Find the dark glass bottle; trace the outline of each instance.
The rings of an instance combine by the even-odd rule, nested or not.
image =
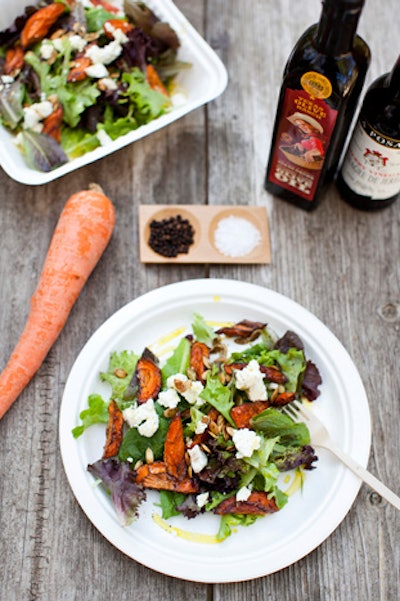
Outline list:
[[[400,55],[393,70],[375,80],[368,89],[363,102],[355,129],[344,161],[338,176],[337,185],[342,197],[350,204],[360,209],[367,210],[379,210],[392,204],[400,195]]]
[[[312,25],[301,37],[292,51],[285,68],[278,106],[264,188],[273,194],[291,202],[302,208],[309,210],[314,208],[327,184],[333,180],[343,147],[363,84],[370,60],[370,50],[366,43],[355,33],[365,0],[322,0],[323,7],[319,23]]]

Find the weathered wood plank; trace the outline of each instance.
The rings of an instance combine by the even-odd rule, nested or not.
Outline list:
[[[391,601],[398,599],[400,577],[399,522],[394,510],[364,486],[347,517],[331,537],[305,559],[278,573],[252,582],[214,587],[184,582],[158,574],[130,560],[111,546],[91,525],[78,506],[64,476],[58,446],[58,410],[64,384],[77,353],[95,329],[118,308],[144,292],[175,281],[206,276],[229,278],[263,284],[291,297],[312,311],[336,334],[351,355],[367,388],[373,421],[373,441],[369,469],[399,493],[399,373],[398,369],[400,313],[399,266],[399,214],[397,205],[373,216],[358,212],[342,203],[333,187],[316,212],[309,215],[266,194],[262,186],[280,79],[286,58],[299,34],[320,15],[320,0],[297,3],[286,0],[253,0],[249,2],[214,0],[177,1],[177,5],[217,51],[229,70],[230,84],[221,97],[160,132],[56,182],[32,189],[13,182],[0,170],[0,366],[4,365],[19,335],[56,220],[68,195],[97,180],[116,203],[117,223],[112,242],[83,291],[62,334],[37,375],[0,423],[0,549],[3,560],[0,597],[12,601],[53,601],[169,598],[203,600],[282,599],[338,601],[373,599]],[[267,266],[140,265],[138,257],[137,207],[141,204],[252,204],[267,207],[271,224],[272,264]],[[367,83],[391,67],[398,51],[390,41],[397,38],[397,0],[386,0],[384,7],[367,1],[359,31],[369,41],[373,55]]]

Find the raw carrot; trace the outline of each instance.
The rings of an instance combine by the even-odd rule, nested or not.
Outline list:
[[[71,196],[65,205],[55,229],[44,264],[37,287],[32,297],[29,312],[24,330],[0,377],[0,420],[38,370],[66,322],[70,312],[86,281],[99,260],[111,237],[115,221],[115,214],[113,205],[98,186],[92,185],[89,190],[81,191]]]

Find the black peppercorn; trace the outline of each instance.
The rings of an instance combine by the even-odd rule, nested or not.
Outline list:
[[[150,235],[148,243],[151,248],[157,253],[163,256],[171,258],[175,257],[181,253],[187,254],[194,241],[194,230],[188,219],[182,218],[180,214],[163,219],[159,221],[153,219],[150,224]]]

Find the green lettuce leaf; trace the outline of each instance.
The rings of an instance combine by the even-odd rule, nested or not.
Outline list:
[[[163,408],[155,406],[159,417],[159,426],[153,437],[145,437],[140,434],[136,428],[132,428],[128,430],[123,439],[119,451],[118,456],[121,461],[125,461],[129,458],[134,465],[137,461],[142,460],[145,455],[148,448],[152,450],[155,460],[161,460],[163,457],[164,445],[170,421],[163,416]]]
[[[110,397],[117,401],[123,401],[123,394],[129,383],[133,375],[139,357],[132,351],[126,351],[118,352],[111,352],[108,368],[106,372],[101,372],[100,376],[102,381],[109,383],[112,389]]]
[[[230,536],[235,529],[239,526],[249,526],[253,524],[259,518],[264,516],[244,515],[232,514],[222,515],[221,518],[219,530],[216,536],[217,540],[221,542]]]
[[[191,346],[190,341],[186,338],[182,338],[178,345],[171,356],[164,365],[161,370],[162,374],[162,378],[164,385],[167,380],[169,376],[179,373],[185,374],[189,366],[190,360],[190,350]]]
[[[134,68],[131,72],[127,72],[123,73],[121,78],[123,83],[127,84],[127,91],[122,95],[128,97],[135,108],[134,115],[140,125],[148,122],[163,114],[170,105],[170,100],[163,94],[152,89],[146,80],[145,74],[138,68]]]
[[[94,149],[101,145],[96,133],[93,134],[80,128],[73,129],[69,127],[63,127],[61,139],[61,144],[65,152],[70,159],[77,158]]]
[[[213,375],[209,373],[207,377],[206,385],[204,389],[200,394],[200,397],[207,401],[211,405],[217,409],[233,427],[237,427],[231,417],[230,412],[234,404],[233,395],[233,391],[231,387],[223,385],[217,375]]]
[[[82,411],[79,416],[82,423],[74,428],[72,431],[74,438],[78,438],[89,426],[99,423],[108,423],[108,402],[107,404],[99,394],[91,394],[88,399],[88,408]]]
[[[63,121],[73,128],[77,126],[80,120],[82,114],[86,108],[96,104],[97,99],[101,93],[96,84],[89,79],[84,80],[84,81],[72,84],[68,83],[57,90],[58,97],[63,106]]]
[[[183,503],[186,498],[186,495],[182,493],[178,493],[171,491],[163,491],[159,491],[160,499],[160,504],[162,512],[162,519],[168,519],[174,516],[181,515],[181,512],[176,509],[176,507]]]
[[[199,313],[194,313],[192,326],[193,332],[195,336],[198,341],[203,343],[210,347],[212,347],[216,334],[212,328],[208,326],[203,317]]]
[[[292,447],[308,445],[310,442],[310,435],[306,424],[294,422],[290,417],[282,413],[275,408],[269,407],[264,411],[251,419],[251,425],[256,431],[261,432],[267,438],[279,439],[279,443],[285,446]]]
[[[113,13],[108,11],[101,7],[96,7],[94,8],[87,8],[85,11],[86,25],[88,33],[96,32],[102,30],[105,22],[111,19],[116,19],[127,20]]]

